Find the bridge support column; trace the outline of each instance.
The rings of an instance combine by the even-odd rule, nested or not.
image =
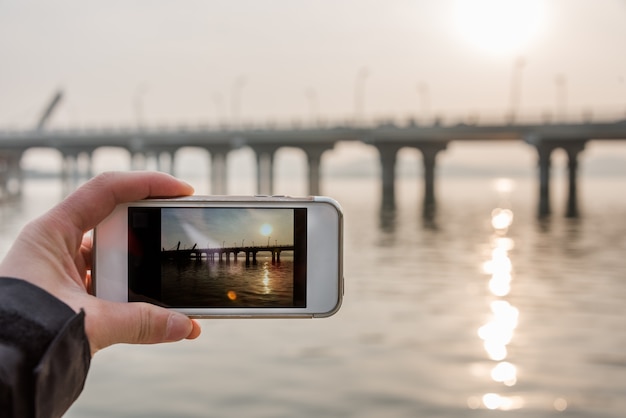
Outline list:
[[[377,144],[381,165],[381,177],[382,185],[381,196],[382,200],[381,205],[384,210],[391,209],[395,209],[396,205],[395,196],[395,170],[397,153],[400,148],[398,145],[391,145]]]
[[[176,155],[179,149],[177,148],[178,149],[173,149],[170,154],[170,164],[169,173],[174,176],[176,176]]]
[[[154,155],[156,166],[156,170],[162,172],[172,173],[172,155],[170,152],[166,151],[157,150]]]
[[[132,152],[131,155],[131,165],[130,169],[133,170],[144,170],[146,167],[146,156],[144,153],[140,152]]]
[[[308,166],[308,193],[313,196],[321,194],[321,172],[320,168],[321,164],[321,159],[323,154],[326,150],[326,148],[303,148],[307,156]]]
[[[82,180],[86,180],[94,176],[92,158],[93,150],[91,149],[84,150],[76,149],[59,149],[63,156],[62,175],[62,179],[67,192],[71,191],[79,185]]]
[[[273,153],[257,153],[257,192],[260,194],[265,194],[270,195],[273,193],[274,173],[274,169],[273,160],[274,156]]]
[[[88,151],[83,153],[79,155],[79,159],[81,155],[85,158],[83,158],[85,166],[84,169],[84,174],[88,180],[89,179],[93,177],[94,177],[93,162],[93,155],[92,151]]]
[[[568,158],[568,181],[569,181],[567,206],[566,213],[566,217],[571,218],[579,217],[577,190],[577,180],[578,158],[578,154],[583,151],[586,142],[580,142],[575,144],[571,144],[565,147]]]
[[[72,192],[78,185],[78,157],[76,153],[63,152],[62,173],[62,193],[66,195]]]
[[[538,154],[539,162],[538,160],[539,172],[539,196],[538,217],[544,217],[549,215],[551,211],[550,202],[550,187],[551,155],[554,148],[546,146],[542,144],[538,144],[536,147]]]
[[[216,195],[221,194],[226,194],[227,190],[227,174],[226,153],[222,151],[211,151],[211,176],[210,180],[211,188],[211,193]]]
[[[539,159],[539,200],[538,215],[540,218],[545,217],[551,214],[550,193],[551,161],[551,156],[553,151],[558,148],[564,149],[568,157],[568,193],[566,211],[565,216],[571,218],[579,216],[577,193],[577,184],[578,154],[584,150],[586,140],[565,140],[559,141],[555,140],[553,141],[538,141],[533,144],[537,150]]]
[[[257,164],[257,193],[264,195],[272,195],[274,190],[274,154],[276,150],[276,147],[264,147],[262,148],[254,148],[256,154]]]
[[[433,218],[436,204],[435,187],[435,176],[436,158],[438,153],[447,148],[447,143],[437,143],[426,146],[420,146],[419,148],[423,156],[423,173],[424,185],[423,208],[423,216],[426,218]]]
[[[22,192],[24,177],[20,166],[20,162],[23,152],[21,151],[3,151],[0,155],[0,198],[9,198],[19,196]]]

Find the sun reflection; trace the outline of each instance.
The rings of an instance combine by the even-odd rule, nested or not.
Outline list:
[[[483,272],[492,276],[489,282],[489,289],[494,296],[502,297],[508,295],[511,289],[512,273],[513,269],[510,257],[508,256],[508,252],[514,248],[514,241],[507,237],[497,236],[492,241],[491,259],[487,260],[482,266]],[[493,222],[494,217],[503,217],[500,211],[492,218],[492,224],[505,225],[509,226],[512,219],[512,211],[511,214],[506,216],[506,222],[503,221]]]
[[[512,364],[504,361],[499,363],[492,369],[491,374],[492,379],[497,382],[501,382],[508,386],[514,386],[517,381],[517,368]]]
[[[512,210],[506,209],[497,208],[492,211],[492,218],[491,223],[494,229],[499,230],[505,230],[512,224],[513,218],[513,214]]]
[[[267,261],[265,262],[263,266],[263,280],[262,278],[263,292],[264,294],[268,294],[271,292],[270,281],[270,274]]]
[[[495,361],[503,360],[507,356],[508,352],[506,347],[512,340],[514,330],[517,326],[518,317],[519,313],[517,309],[505,301],[498,300],[491,303],[491,308],[493,315],[491,320],[486,324],[479,328],[478,335],[484,342],[484,347],[490,358]]]
[[[514,270],[512,261],[508,253],[514,249],[514,240],[506,236],[513,222],[513,211],[509,209],[495,208],[491,214],[491,222],[494,232],[490,242],[491,246],[490,258],[482,264],[482,271],[490,277],[488,285],[489,292],[496,298],[490,302],[491,317],[488,322],[479,328],[477,332],[489,359],[495,362],[490,373],[491,381],[510,387],[516,385],[518,380],[518,371],[516,366],[509,361],[504,361],[508,356],[508,346],[513,339],[519,318],[519,310],[508,301],[501,299],[510,294]],[[469,408],[473,409],[484,408],[492,410],[511,410],[523,407],[524,399],[518,396],[506,396],[494,392],[485,394],[481,397],[469,397],[467,403]],[[509,184],[500,185],[508,191],[513,187]]]
[[[511,277],[510,273],[503,273],[499,274],[494,274],[489,282],[489,290],[496,296],[505,296],[509,294],[511,290]]]
[[[503,396],[499,394],[495,393],[488,393],[482,396],[483,403],[487,409],[494,410],[509,410],[518,409],[523,406],[523,399],[518,396]]]

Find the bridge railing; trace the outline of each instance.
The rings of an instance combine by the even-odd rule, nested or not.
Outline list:
[[[156,133],[163,132],[180,133],[206,131],[220,132],[306,130],[312,129],[357,128],[369,129],[384,126],[395,126],[399,127],[418,126],[422,127],[468,125],[483,126],[514,125],[571,124],[583,123],[621,121],[626,120],[626,104],[622,105],[598,107],[573,107],[560,111],[552,108],[534,109],[515,112],[504,110],[475,109],[463,110],[433,111],[426,115],[417,113],[407,113],[403,115],[386,116],[382,115],[359,118],[349,115],[342,117],[316,117],[258,121],[252,120],[235,123],[226,120],[220,121],[189,121],[182,123],[162,122],[145,123],[139,126],[135,123],[121,124],[61,125],[53,123],[41,133],[88,134],[133,133],[140,132]],[[32,135],[33,127],[17,126],[4,126],[0,125],[0,136]]]

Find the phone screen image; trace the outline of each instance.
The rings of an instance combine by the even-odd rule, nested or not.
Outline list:
[[[153,207],[128,207],[128,301],[147,301],[168,307],[178,308],[305,308],[307,283],[307,208]]]

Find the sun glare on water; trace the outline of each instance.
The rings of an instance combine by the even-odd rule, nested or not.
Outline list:
[[[455,25],[461,37],[470,44],[485,51],[498,54],[519,53],[537,36],[541,29],[545,16],[545,2],[541,0],[458,0],[455,4]]]

